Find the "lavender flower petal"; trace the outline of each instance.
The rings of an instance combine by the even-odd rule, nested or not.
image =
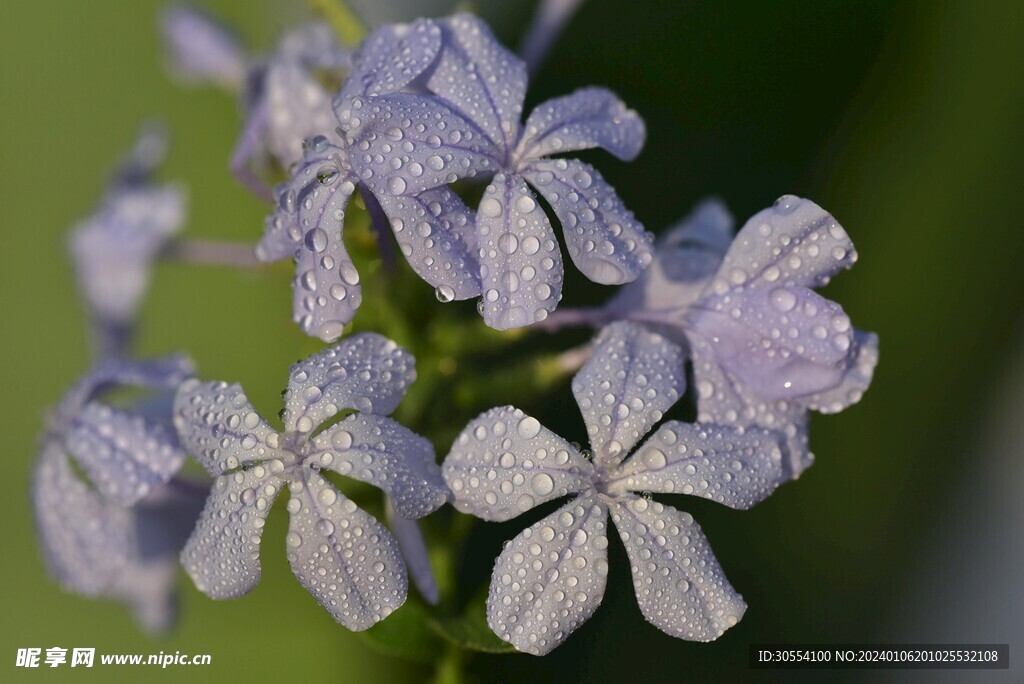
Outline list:
[[[216,476],[242,466],[271,458],[276,450],[277,434],[258,414],[245,395],[241,385],[191,380],[181,385],[174,401],[174,425],[182,445],[210,474]]]
[[[364,39],[353,61],[353,69],[335,102],[335,107],[339,109],[339,119],[347,119],[350,114],[347,110],[354,96],[378,96],[400,91],[425,71],[435,60],[441,49],[441,29],[433,20],[420,19],[412,23],[384,26],[376,30]]]
[[[609,493],[623,494],[629,491],[676,493],[701,496],[737,509],[747,509],[769,496],[784,479],[778,433],[755,428],[740,429],[715,425],[697,425],[672,421],[665,424],[642,444],[636,452],[612,474],[607,486]]]
[[[206,82],[212,82],[233,89],[240,89],[247,71],[246,56],[236,37],[218,22],[200,10],[186,5],[172,5],[165,10],[161,19],[161,26],[172,69],[182,79]]]
[[[702,337],[719,363],[754,393],[767,399],[791,398],[834,388],[840,383],[845,373],[853,337],[850,321],[839,305],[804,287],[780,285],[772,287],[754,287],[719,295],[706,295],[687,317],[691,340]]]
[[[270,62],[264,75],[263,94],[266,104],[266,119],[267,125],[265,143],[268,149],[286,169],[303,158],[302,140],[319,135],[331,136],[336,126],[331,93],[316,81],[306,66],[297,61],[288,59],[277,59]]]
[[[840,384],[829,390],[813,395],[807,399],[808,408],[827,414],[836,413],[859,401],[870,384],[878,361],[878,338],[876,334],[853,329],[854,345],[847,370]]]
[[[407,519],[397,515],[390,499],[385,498],[385,514],[388,525],[398,543],[410,577],[421,595],[428,604],[437,605],[440,599],[439,588],[430,561],[424,538],[417,521]]]
[[[522,171],[523,175],[548,201],[562,225],[568,251],[576,266],[592,281],[604,284],[620,284],[632,281],[651,263],[653,256],[653,235],[647,232],[596,169],[580,161],[558,159],[534,161]]]
[[[478,125],[495,145],[506,154],[510,151],[519,135],[519,125],[527,83],[526,65],[496,39],[488,26],[481,19],[469,14],[458,14],[440,22],[444,32],[441,54],[426,84],[429,90],[453,104],[457,111]]]
[[[719,294],[739,285],[797,285],[811,288],[826,285],[833,274],[842,269],[849,268],[857,259],[857,254],[846,232],[831,215],[809,200],[787,195],[778,199],[773,206],[754,215],[739,232],[724,259],[718,274],[711,286],[714,293]]]
[[[186,457],[173,431],[164,425],[124,411],[93,402],[86,405],[72,423],[65,441],[69,454],[77,460],[98,490],[106,497],[124,507],[132,506],[155,489],[166,483],[180,469]]]
[[[350,108],[339,112],[339,120],[345,132],[351,162],[361,180],[378,195],[409,195],[474,176],[496,171],[501,167],[499,152],[492,141],[473,123],[440,100],[409,93],[396,93],[372,98],[353,97]]]
[[[521,176],[498,173],[485,191],[477,215],[482,281],[484,292],[482,314],[487,325],[500,330],[525,326],[545,318],[556,306],[561,297],[563,270],[559,249],[549,221]]]
[[[289,531],[286,539],[288,560],[297,579],[340,624],[353,631],[361,631],[374,625],[403,604],[407,595],[407,577],[396,540],[383,525],[341,494],[319,474],[304,467],[302,482],[291,482],[290,517]]]
[[[603,598],[608,570],[607,553],[607,506],[600,498],[583,496],[574,500],[525,530],[507,544],[495,563],[488,600],[488,624],[500,638],[513,644],[518,650],[536,655],[544,655],[556,647],[577,628],[592,616]]]
[[[594,342],[594,353],[572,380],[573,392],[586,424],[596,464],[611,464],[621,461],[637,443],[678,399],[686,388],[682,351],[677,345],[632,323],[618,322],[603,329]]]
[[[455,193],[443,186],[412,195],[404,196],[381,195],[376,198],[388,218],[402,252],[417,275],[436,288],[439,299],[446,301],[467,299],[481,294],[479,264],[475,252],[475,217]]]
[[[37,530],[47,570],[64,588],[92,597],[103,595],[121,570],[128,564],[132,549],[131,515],[129,511],[108,501],[78,478],[58,443],[45,444],[33,474],[31,496]]]
[[[351,408],[362,412],[386,415],[394,410],[415,378],[415,360],[412,355],[392,341],[376,333],[362,333],[347,338],[343,341],[292,366],[285,398],[284,422],[286,430],[306,434],[343,408]]]
[[[624,161],[633,161],[644,145],[646,134],[644,122],[636,112],[630,109],[611,91],[596,86],[578,90],[568,95],[551,99],[536,107],[526,121],[522,135],[513,157],[520,160],[535,159],[565,152],[601,147]]]
[[[248,593],[259,583],[261,572],[260,543],[265,522],[272,505],[285,482],[264,465],[257,465],[248,470],[240,470],[220,476],[215,481],[204,509],[191,536],[182,551],[181,562],[199,590],[213,599],[235,598]]]
[[[487,520],[504,521],[515,517],[539,504],[581,491],[588,486],[594,468],[571,444],[542,426],[537,420],[510,406],[491,409],[470,422],[456,439],[442,469],[445,480],[454,494],[453,505],[459,510]]]
[[[369,483],[385,492],[402,518],[420,518],[434,511],[446,502],[448,491],[435,460],[434,448],[429,441],[389,418],[367,414],[354,414],[319,434],[314,440],[314,449],[310,455],[311,462],[345,476]]]
[[[611,508],[612,518],[621,536],[631,563],[635,591],[640,609],[649,622],[671,636],[694,641],[713,641],[741,619],[746,609],[743,599],[730,585],[699,526],[690,514],[632,495],[617,500]]]

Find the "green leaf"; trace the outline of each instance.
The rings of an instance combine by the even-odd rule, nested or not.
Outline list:
[[[357,633],[369,647],[384,655],[422,663],[433,663],[439,656],[445,646],[428,624],[430,618],[425,607],[417,601],[410,600],[390,616],[369,629]]]
[[[515,648],[495,635],[486,622],[486,592],[482,592],[468,603],[461,615],[448,617],[428,618],[428,624],[433,630],[447,641],[463,649],[485,653],[500,654],[517,653]]]

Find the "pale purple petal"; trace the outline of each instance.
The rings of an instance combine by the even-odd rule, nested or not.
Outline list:
[[[216,476],[244,465],[276,457],[277,433],[259,415],[248,400],[241,385],[191,380],[181,385],[175,399],[173,421],[183,448],[189,453],[212,475]]]
[[[476,240],[474,215],[454,192],[443,186],[412,195],[404,196],[378,195],[377,200],[388,218],[402,253],[417,274],[435,288],[439,299],[446,301],[467,299],[481,295],[479,264],[475,251]]]
[[[151,263],[166,244],[184,226],[186,195],[181,188],[171,185],[160,186],[126,186],[108,194],[98,212],[75,227],[70,236],[70,249],[80,288],[91,310],[102,319],[117,322],[133,319],[149,284]]]
[[[311,141],[303,157],[288,183],[280,188],[278,206],[267,221],[265,235],[256,248],[256,257],[267,262],[293,255],[297,264],[293,282],[293,319],[308,334],[329,342],[337,339],[360,305],[362,296],[358,273],[343,243],[344,212],[355,189],[354,178],[347,170],[342,151],[320,136]]]
[[[548,201],[562,225],[568,251],[577,268],[593,281],[604,284],[621,284],[635,280],[653,259],[653,235],[647,232],[595,168],[577,160],[536,160],[521,170],[522,174]]]
[[[85,374],[66,392],[51,413],[48,422],[48,430],[60,434],[66,431],[70,422],[86,403],[108,389],[118,386],[131,386],[159,390],[172,390],[193,374],[194,364],[186,355],[176,354],[154,359],[139,360],[120,357],[104,359]]]
[[[633,323],[619,322],[603,328],[594,342],[593,354],[573,379],[572,388],[586,425],[596,464],[612,464],[621,461],[637,443],[678,399],[686,388],[682,349],[668,340]]]
[[[178,563],[172,558],[153,561],[132,563],[119,573],[110,592],[111,596],[120,600],[130,607],[136,620],[146,632],[152,635],[163,635],[174,626],[178,616],[177,577]]]
[[[405,93],[397,93],[373,98],[352,98],[349,118],[339,118],[347,137],[350,160],[360,179],[378,195],[402,195],[413,194],[458,180],[497,171],[500,167],[497,147],[477,127],[440,100],[428,96]]]
[[[854,345],[848,358],[849,364],[841,383],[832,389],[813,395],[807,399],[808,408],[827,414],[838,412],[859,401],[871,382],[878,359],[878,338],[876,334],[854,329]]]
[[[417,521],[407,519],[397,515],[390,499],[385,497],[385,514],[387,522],[398,543],[409,574],[422,597],[429,605],[437,605],[440,598],[439,589],[433,571],[423,535]]]
[[[315,21],[287,32],[280,40],[276,54],[280,57],[296,61],[311,69],[347,69],[350,65],[350,53],[339,45],[335,32],[327,23]]]
[[[506,546],[496,561],[491,581],[487,607],[489,625],[495,634],[521,651],[537,655],[547,654],[594,614],[604,595],[608,570],[607,553],[607,506],[597,496],[581,496],[525,530]]]
[[[332,470],[342,475],[374,485],[386,493],[400,516],[407,518],[420,518],[434,511],[446,502],[448,491],[436,461],[432,444],[426,439],[387,417],[368,414],[354,414],[316,436],[307,463]]]
[[[69,454],[75,458],[100,493],[122,506],[131,506],[158,487],[166,483],[183,465],[186,455],[178,443],[177,437],[169,427],[128,412],[93,402],[86,405],[73,420],[65,441]]]
[[[760,212],[747,221],[734,240],[711,287],[714,293],[721,294],[739,285],[797,285],[811,288],[825,285],[837,271],[850,267],[857,260],[857,254],[846,232],[830,214],[809,200],[787,195],[778,199],[773,206]]]
[[[527,83],[526,65],[496,39],[488,26],[480,19],[470,14],[458,14],[439,22],[444,32],[441,54],[427,82],[427,88],[453,104],[461,114],[477,124],[504,155],[509,152],[517,139]]]
[[[656,241],[653,261],[636,280],[621,287],[605,306],[605,310],[614,318],[626,318],[653,313],[660,314],[670,320],[675,312],[682,312],[699,298],[718,269],[732,239],[733,219],[723,204],[716,200],[706,200],[700,204],[682,221],[661,234]],[[676,326],[669,324],[658,326],[658,331],[670,335],[671,339],[685,344],[685,338],[679,326],[681,319],[676,313]]]
[[[332,105],[331,93],[321,86],[304,65],[297,61],[288,59],[275,59],[268,64],[264,77],[263,89],[266,111],[266,147],[286,169],[303,158],[303,140],[319,135],[333,137],[337,123]]]
[[[843,380],[853,342],[853,334],[850,321],[839,305],[804,287],[789,285],[778,285],[770,287],[756,287],[733,290],[721,295],[704,295],[700,304],[686,315],[691,339],[702,338],[719,363],[754,393],[765,398],[793,398],[834,388]]]
[[[477,226],[482,282],[484,292],[482,314],[487,325],[498,330],[522,327],[544,319],[556,306],[561,297],[563,269],[558,245],[547,217],[521,176],[499,173],[486,188],[477,213]]]
[[[784,479],[781,450],[778,433],[756,428],[745,429],[712,425],[698,425],[673,421],[665,424],[641,445],[629,460],[609,474],[606,484],[608,493],[619,495],[632,491],[674,493],[701,496],[737,509],[747,509],[769,496]]]
[[[433,20],[420,19],[412,23],[384,26],[376,30],[364,39],[353,61],[353,69],[335,103],[341,120],[348,121],[351,98],[357,96],[377,96],[398,92],[423,73],[435,60],[441,48],[441,29]]]
[[[200,10],[186,5],[173,5],[165,10],[161,19],[161,28],[169,56],[171,69],[182,79],[215,83],[234,89],[240,89],[246,76],[246,56],[237,38],[218,22]]]
[[[259,582],[261,573],[260,544],[267,516],[276,498],[284,484],[284,480],[265,466],[257,465],[247,470],[240,470],[220,476],[215,480],[204,509],[181,555],[182,564],[199,590],[214,599],[236,598],[250,592]]]
[[[33,475],[31,493],[36,526],[47,570],[63,587],[90,597],[100,596],[107,591],[118,574],[128,563],[134,552],[130,511],[105,499],[79,479],[58,443],[44,445]]]
[[[346,408],[379,415],[387,415],[395,409],[416,376],[414,357],[394,342],[376,333],[361,333],[352,336],[292,366],[287,388],[283,418],[286,430],[307,434],[326,420]]]
[[[513,156],[521,163],[560,153],[601,147],[624,161],[634,160],[644,145],[646,134],[644,122],[636,112],[630,109],[611,91],[596,86],[578,90],[568,95],[551,99],[536,107],[526,121],[521,139]]]
[[[662,504],[631,495],[618,499],[611,509],[612,518],[621,536],[630,560],[635,591],[640,609],[650,623],[674,637],[703,642],[715,640],[741,619],[746,609],[744,601],[729,583],[700,528],[691,515]]]
[[[510,406],[491,409],[470,422],[456,439],[443,465],[444,478],[454,495],[453,506],[459,510],[487,520],[506,521],[540,504],[585,489],[591,481],[593,466],[568,442],[542,426],[537,420]]]
[[[368,629],[406,602],[407,590],[406,570],[395,539],[383,525],[341,494],[319,474],[303,467],[301,480],[290,483],[291,498],[289,502],[290,522],[286,542],[288,560],[297,579],[340,624],[353,631]]]
[[[807,407],[802,400],[768,399],[760,398],[730,375],[719,365],[705,341],[697,337],[691,349],[694,381],[697,392],[698,421],[702,423],[728,425],[740,427],[756,426],[779,432],[783,439],[783,467],[787,477],[796,478],[813,462],[813,454],[809,451],[807,428]]]

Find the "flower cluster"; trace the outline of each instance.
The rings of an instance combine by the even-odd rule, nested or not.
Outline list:
[[[607,590],[609,517],[625,545],[639,607],[650,624],[679,639],[713,641],[741,619],[747,605],[729,583],[694,517],[653,499],[659,494],[694,494],[740,510],[749,508],[809,467],[808,412],[836,412],[859,400],[870,383],[878,353],[877,336],[854,329],[841,307],[813,291],[858,258],[847,234],[832,216],[808,200],[786,196],[750,219],[734,237],[731,216],[713,201],[655,241],[595,167],[564,154],[599,147],[627,162],[639,155],[647,136],[642,119],[607,89],[590,87],[541,103],[522,122],[528,65],[499,43],[487,25],[469,13],[379,27],[352,50],[341,49],[327,26],[316,24],[286,35],[272,55],[250,58],[226,29],[196,10],[173,6],[162,23],[175,73],[185,79],[219,84],[243,93],[246,121],[232,160],[233,171],[261,196],[274,172],[285,172],[254,254],[259,261],[295,260],[292,320],[330,346],[291,366],[279,430],[258,414],[238,384],[199,381],[184,356],[141,362],[128,356],[128,342],[155,257],[194,254],[174,242],[185,218],[183,192],[151,181],[166,143],[159,132],[146,131],[117,174],[98,213],[73,231],[71,250],[99,343],[94,368],[57,404],[44,430],[31,494],[47,567],[63,586],[80,594],[124,599],[155,630],[171,623],[175,570],[179,561],[199,591],[217,600],[244,596],[260,582],[262,532],[277,496],[288,487],[287,558],[298,581],[337,622],[354,632],[371,628],[405,603],[410,576],[430,605],[442,598],[417,521],[450,501],[456,510],[490,521],[505,521],[557,499],[569,499],[505,545],[493,568],[486,608],[490,630],[520,651],[541,655],[554,649],[595,612]],[[414,356],[389,338],[366,330],[341,339],[367,295],[342,235],[357,192],[381,246],[393,235],[410,267],[444,302],[479,298],[478,312],[493,330],[587,324],[598,330],[570,384],[589,436],[589,450],[564,440],[518,408],[500,405],[449,431],[457,436],[441,466],[431,440],[390,418],[416,377]],[[565,274],[554,220],[576,269],[596,284],[623,286],[599,309],[558,309]],[[337,475],[381,489],[387,526],[359,507]],[[687,372],[692,372],[697,422],[664,419],[687,392]],[[211,476],[209,486],[184,479],[179,472],[189,455]],[[143,387],[153,395],[124,407],[108,389]],[[544,3],[543,31],[579,3]],[[472,345],[480,323],[470,316],[456,331]],[[473,366],[469,357],[446,360],[453,373]],[[525,42],[541,54],[551,36]],[[423,434],[445,434],[438,425],[425,424]],[[448,401],[435,382],[431,399]]]

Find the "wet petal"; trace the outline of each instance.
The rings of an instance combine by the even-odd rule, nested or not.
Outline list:
[[[277,454],[277,433],[261,418],[245,395],[241,385],[218,382],[202,382],[193,379],[182,384],[175,398],[173,422],[182,446],[190,454],[212,475],[216,476],[243,465],[274,458]]]
[[[857,254],[846,232],[830,214],[809,200],[787,195],[778,199],[772,207],[760,212],[747,221],[734,240],[711,287],[713,293],[722,294],[737,285],[795,285],[807,287],[823,286],[837,271],[850,267],[857,260]]]
[[[238,470],[217,478],[194,530],[181,553],[182,565],[200,591],[214,599],[236,598],[249,592],[259,583],[261,571],[260,544],[267,516],[284,482],[269,466],[257,465],[248,470]]]
[[[670,318],[673,312],[682,312],[699,298],[718,269],[732,239],[733,229],[732,216],[721,202],[714,200],[704,200],[682,221],[661,234],[656,241],[653,261],[636,280],[620,287],[604,308],[616,318],[629,318],[631,314],[661,312]],[[686,339],[678,331],[678,314],[671,339]]]
[[[137,622],[151,635],[163,635],[174,626],[178,615],[177,578],[178,565],[175,559],[170,558],[157,561],[132,563],[119,574],[109,594],[127,604],[131,609]]]
[[[611,91],[596,86],[580,89],[568,95],[551,99],[536,107],[527,119],[521,139],[514,155],[517,160],[537,159],[559,153],[601,147],[626,162],[635,159],[644,145],[646,134],[644,122],[636,112],[630,109]]]
[[[320,135],[332,138],[337,124],[332,105],[331,93],[321,86],[306,67],[298,61],[289,59],[275,59],[268,64],[264,78],[263,93],[266,121],[266,146],[285,169],[303,158],[303,140]]]
[[[68,450],[81,466],[99,491],[108,498],[125,507],[132,505],[158,487],[164,484],[180,469],[186,457],[173,431],[164,425],[127,412],[96,403],[88,403],[74,420],[65,441]]]
[[[361,412],[387,415],[394,410],[415,378],[415,360],[412,355],[392,341],[376,333],[362,333],[352,336],[292,366],[285,399],[286,406],[283,417],[286,430],[306,435],[323,422],[345,408],[354,409]]]
[[[521,176],[498,173],[486,188],[477,213],[477,228],[484,295],[482,314],[487,325],[498,330],[522,327],[544,319],[556,306],[561,297],[563,270],[560,251],[549,221]]]
[[[854,345],[849,356],[848,366],[841,382],[833,389],[813,395],[807,399],[807,407],[825,414],[836,413],[859,401],[871,382],[878,359],[878,338],[876,334],[854,329]]]
[[[748,427],[752,426],[761,427],[778,432],[782,438],[783,456],[783,467],[786,477],[795,478],[813,462],[813,456],[808,447],[807,422],[807,407],[802,400],[768,399],[757,396],[732,376],[717,362],[707,342],[700,338],[695,338],[691,351],[695,386],[697,391],[698,422],[703,423]]]
[[[477,17],[466,13],[455,15],[440,22],[444,32],[442,50],[436,65],[427,82],[428,89],[454,104],[458,111],[479,126],[484,132],[503,152],[511,150],[517,138],[527,83],[526,65],[496,39],[488,26]]]
[[[383,26],[372,33],[363,40],[353,61],[353,69],[336,102],[340,119],[347,119],[350,113],[346,110],[353,96],[377,96],[398,92],[424,72],[436,59],[441,47],[441,28],[431,19],[419,19],[413,23]]]
[[[839,305],[804,287],[780,285],[772,287],[757,287],[704,297],[699,305],[686,316],[691,338],[702,337],[719,363],[757,395],[767,398],[793,398],[834,388],[842,381],[853,344],[853,333],[849,319]]]
[[[436,289],[438,298],[443,301],[464,300],[481,294],[479,266],[475,251],[475,217],[458,196],[446,187],[438,187],[415,195],[403,196],[379,195],[377,199],[390,222],[401,251],[417,274]]]
[[[165,10],[161,18],[161,27],[172,70],[181,77],[188,80],[213,82],[234,89],[240,89],[246,76],[246,56],[236,36],[214,19],[196,8],[185,5],[172,5]]]
[[[562,225],[567,249],[576,266],[592,281],[604,284],[620,284],[632,281],[651,263],[653,256],[653,235],[647,232],[595,168],[577,160],[537,160],[522,170],[523,175],[548,201]]]
[[[441,100],[417,94],[396,93],[373,98],[353,98],[348,118],[340,118],[342,127],[346,132],[351,161],[361,180],[378,195],[407,195],[497,170],[500,166],[495,146],[478,127],[453,110]]]
[[[302,160],[287,183],[280,188],[278,205],[266,223],[266,232],[256,249],[256,257],[267,262],[293,255],[296,262],[296,274],[293,281],[293,318],[307,334],[315,335],[326,341],[337,339],[362,302],[359,276],[344,246],[343,231],[346,207],[355,189],[353,176],[348,172],[343,150],[320,135],[310,141]]]
[[[746,609],[744,601],[729,583],[700,528],[690,514],[630,494],[618,500],[611,510],[613,520],[620,533],[632,566],[633,581],[639,606],[646,619],[661,630],[678,638],[705,642],[715,640],[741,619]]]
[[[290,483],[291,498],[288,505],[290,516],[289,532],[286,539],[288,560],[297,579],[340,624],[353,631],[361,631],[374,625],[403,604],[407,595],[407,576],[397,543],[389,531],[379,522],[341,494],[320,475],[304,467],[302,480]]]
[[[679,398],[686,387],[682,350],[664,337],[647,331],[636,324],[620,322],[605,327],[595,340],[593,354],[573,379],[572,388],[587,427],[596,464],[618,463]]]
[[[782,455],[777,433],[755,428],[742,429],[715,425],[698,425],[673,421],[665,424],[641,446],[628,461],[611,473],[607,487],[610,494],[623,494],[629,491],[676,493],[701,496],[737,509],[747,509],[770,495],[783,480]]]
[[[448,491],[435,460],[434,448],[429,441],[387,417],[367,414],[354,414],[321,433],[314,439],[314,450],[308,457],[307,463],[332,470],[340,474],[374,485],[386,493],[400,516],[407,518],[420,518],[436,510],[446,502]]]
[[[149,284],[152,262],[171,238],[182,229],[186,212],[186,194],[182,188],[172,185],[159,186],[131,186],[118,189],[107,196],[97,213],[76,226],[70,235],[70,250],[81,290],[91,310],[100,318],[111,321],[129,321],[134,317]]]
[[[130,512],[105,499],[79,479],[59,445],[51,443],[45,446],[36,464],[32,482],[31,496],[36,526],[47,570],[63,587],[87,596],[99,596],[106,592],[134,553]]]
[[[399,544],[400,550],[410,576],[421,595],[428,604],[436,606],[439,601],[439,589],[431,565],[424,538],[417,521],[404,518],[396,514],[390,499],[385,498],[385,514],[387,523]]]
[[[487,520],[502,521],[511,519],[539,504],[585,489],[592,479],[593,466],[569,443],[541,425],[537,420],[510,406],[493,408],[470,422],[456,439],[443,465],[444,478],[454,495],[453,505],[459,510]]]
[[[525,530],[505,547],[495,564],[488,599],[488,623],[495,634],[521,651],[537,655],[547,654],[594,614],[603,597],[608,569],[607,554],[607,507],[596,497],[581,496]]]

